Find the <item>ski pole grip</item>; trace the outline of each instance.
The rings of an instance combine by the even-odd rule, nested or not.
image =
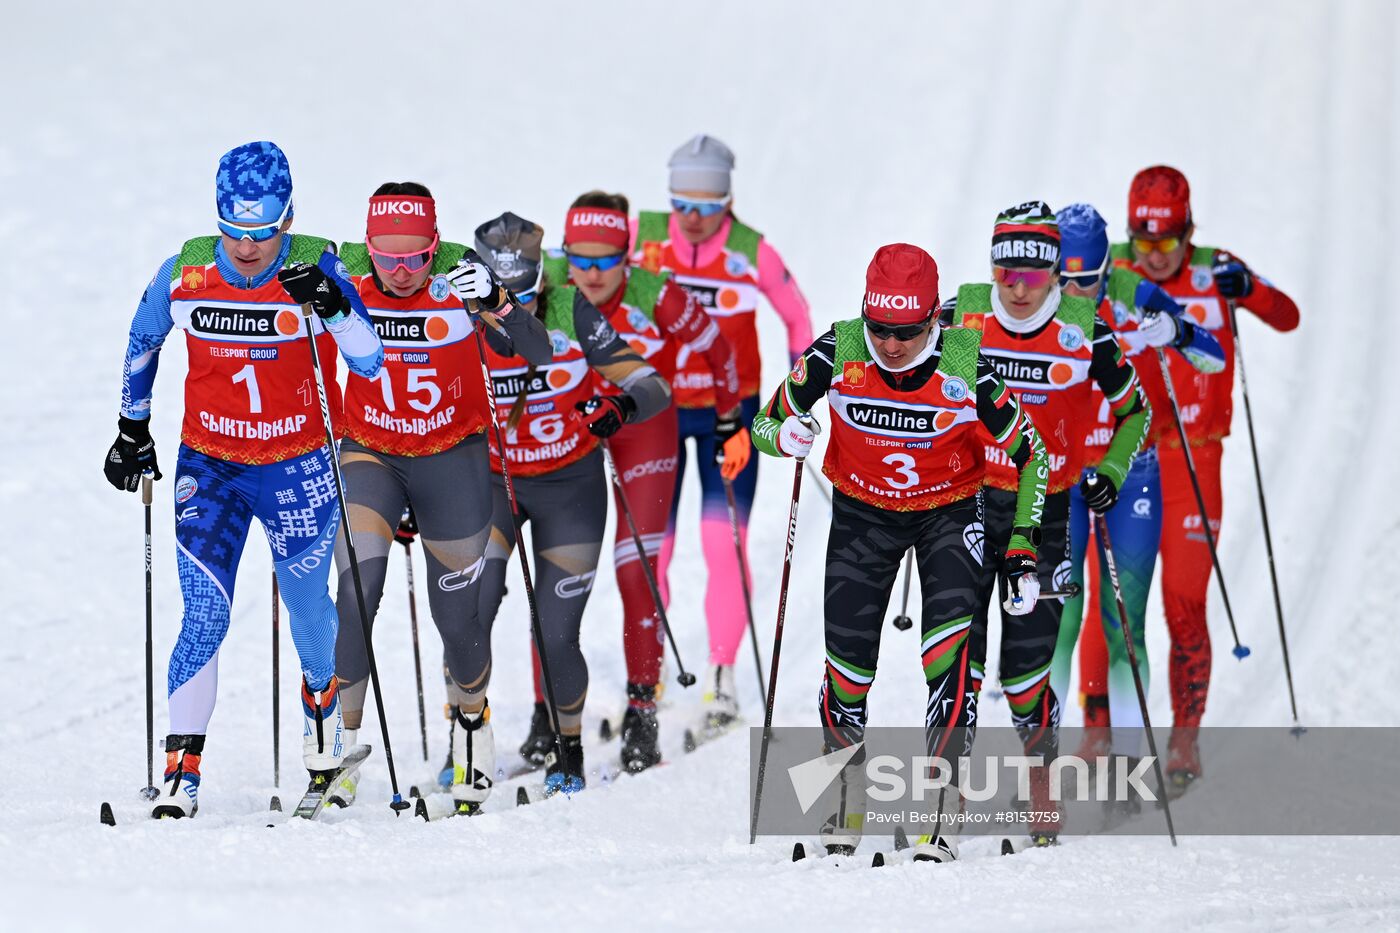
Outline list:
[[[148,507],[152,505],[153,497],[153,482],[152,477],[148,474],[144,474],[142,478],[141,500],[143,505]]]
[[[313,306],[309,303],[302,303],[300,307],[302,311],[303,317],[309,320],[314,312]]]

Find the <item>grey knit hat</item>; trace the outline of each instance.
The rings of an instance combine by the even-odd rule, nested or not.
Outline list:
[[[531,290],[538,285],[542,264],[542,252],[543,228],[509,211],[484,223],[476,229],[474,239],[476,248],[505,286],[515,291]]]
[[[722,142],[711,136],[701,134],[694,137],[673,153],[668,163],[670,170],[670,190],[675,191],[691,191],[712,193],[719,196],[727,195],[731,192],[730,176],[735,164],[735,158],[731,150]]]

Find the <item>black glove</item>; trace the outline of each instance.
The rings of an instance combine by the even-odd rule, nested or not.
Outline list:
[[[351,303],[335,282],[316,265],[308,263],[299,263],[279,270],[277,277],[287,294],[298,304],[310,304],[315,313],[322,319],[329,319],[351,311]]]
[[[141,475],[148,470],[152,473],[155,480],[160,480],[162,475],[158,468],[155,446],[149,431],[149,421],[119,417],[119,435],[108,451],[104,465],[104,473],[108,481],[118,490],[136,491]]]
[[[394,535],[395,541],[406,546],[411,545],[416,538],[419,532],[416,522],[416,518],[410,505],[405,511],[397,528]]]
[[[628,395],[597,395],[587,400],[576,403],[575,408],[584,424],[592,434],[600,438],[607,438],[617,433],[625,423],[629,422],[636,411],[636,403]]]
[[[1252,292],[1254,284],[1253,276],[1247,266],[1226,252],[1221,251],[1216,254],[1212,272],[1217,289],[1221,295],[1227,299],[1241,299],[1249,296]]]
[[[1080,490],[1086,504],[1094,513],[1103,514],[1109,511],[1114,505],[1118,498],[1119,491],[1110,478],[1098,473],[1094,473],[1080,481]]]
[[[717,414],[714,429],[716,441],[714,451],[714,461],[717,466],[723,464],[725,444],[741,430],[742,424],[740,410],[736,408],[731,417]]]

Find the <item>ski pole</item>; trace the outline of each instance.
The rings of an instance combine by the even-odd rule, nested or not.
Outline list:
[[[420,730],[424,762],[429,761],[429,756],[420,649],[412,553],[411,539],[402,540],[405,555],[407,583],[417,695],[417,703],[420,722]]]
[[[657,614],[667,639],[670,643],[679,671],[677,680],[684,687],[692,686],[696,681],[696,676],[685,669],[663,603],[658,584],[651,568],[642,538],[636,525],[624,487],[615,465],[608,440],[603,438],[601,443],[608,472],[632,538]]]
[[[534,641],[540,664],[545,696],[550,710],[557,756],[561,763],[565,761],[564,746],[553,682],[550,671],[528,557],[526,553],[518,503],[515,494],[508,463],[508,452],[497,414],[497,407],[493,378],[490,371],[482,328],[486,326],[477,299],[467,299],[468,310],[478,318],[473,327],[481,366],[481,371],[501,466],[502,479],[510,507],[516,551],[519,557]],[[473,261],[482,261],[474,251],[467,251],[466,256]],[[519,307],[518,303],[512,300],[512,306]]]
[[[1102,514],[1095,513],[1097,529],[1116,602],[1123,636],[1143,720],[1147,739],[1171,841],[1174,848],[1177,843],[1162,767],[1150,721],[1146,696],[1139,667],[1129,619],[1127,613],[1105,518]]]
[[[1229,315],[1231,331],[1234,338],[1237,364],[1240,378],[1262,522],[1281,645],[1283,661],[1294,726],[1294,734],[1299,735],[1303,731],[1299,721],[1279,586],[1277,575],[1268,514],[1245,370],[1243,352],[1237,325],[1236,306],[1232,301],[1229,306]]]
[[[795,468],[782,576],[780,586],[777,616],[765,708],[765,712],[750,831],[750,845],[756,841],[768,748],[770,740],[787,597],[798,516],[798,509],[805,463],[805,457],[800,457]],[[804,425],[810,425],[812,420],[810,414],[799,417]]]
[[[153,480],[148,473],[142,477],[142,488],[141,495],[144,511],[145,610],[146,618],[145,649],[146,699],[146,756],[148,783],[141,792],[142,798],[153,801],[160,795],[153,783],[154,733],[153,714],[153,602],[152,565],[152,520]]]
[[[391,809],[397,814],[411,805],[402,798],[398,785],[384,704],[372,642],[371,625],[364,598],[362,583],[349,520],[347,498],[331,418],[325,383],[312,321],[313,309],[310,303],[301,305],[311,356],[319,403],[327,440],[327,451],[334,478],[342,528],[345,538],[359,614],[364,637],[372,685],[374,693],[392,791]]]
[[[272,679],[272,720],[274,767],[274,786],[280,787],[280,628],[279,620],[280,604],[280,592],[275,569],[272,572],[271,594],[272,598],[272,630],[271,653]]]
[[[897,630],[904,631],[912,628],[913,620],[908,614],[908,608],[914,553],[912,547],[906,553],[903,571],[903,586],[902,605],[900,614],[895,617],[892,623]]]
[[[732,480],[722,477],[722,481],[725,489],[730,526],[740,573],[740,578],[756,672],[760,688],[760,696],[766,696],[767,691],[762,669],[761,657],[752,605],[749,572],[739,532],[736,499]]]
[[[1204,532],[1224,604],[1234,644],[1232,652],[1236,658],[1242,660],[1250,654],[1250,649],[1241,644],[1216,546],[1215,536],[1211,527],[1206,505],[1199,481],[1187,433],[1181,417],[1179,404],[1164,351],[1157,347],[1157,354],[1181,444]]]

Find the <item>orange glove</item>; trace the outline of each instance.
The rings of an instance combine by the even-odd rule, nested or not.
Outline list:
[[[748,430],[740,427],[740,430],[724,442],[722,449],[723,455],[721,466],[721,474],[724,479],[733,482],[746,467],[750,458],[752,446]]]

